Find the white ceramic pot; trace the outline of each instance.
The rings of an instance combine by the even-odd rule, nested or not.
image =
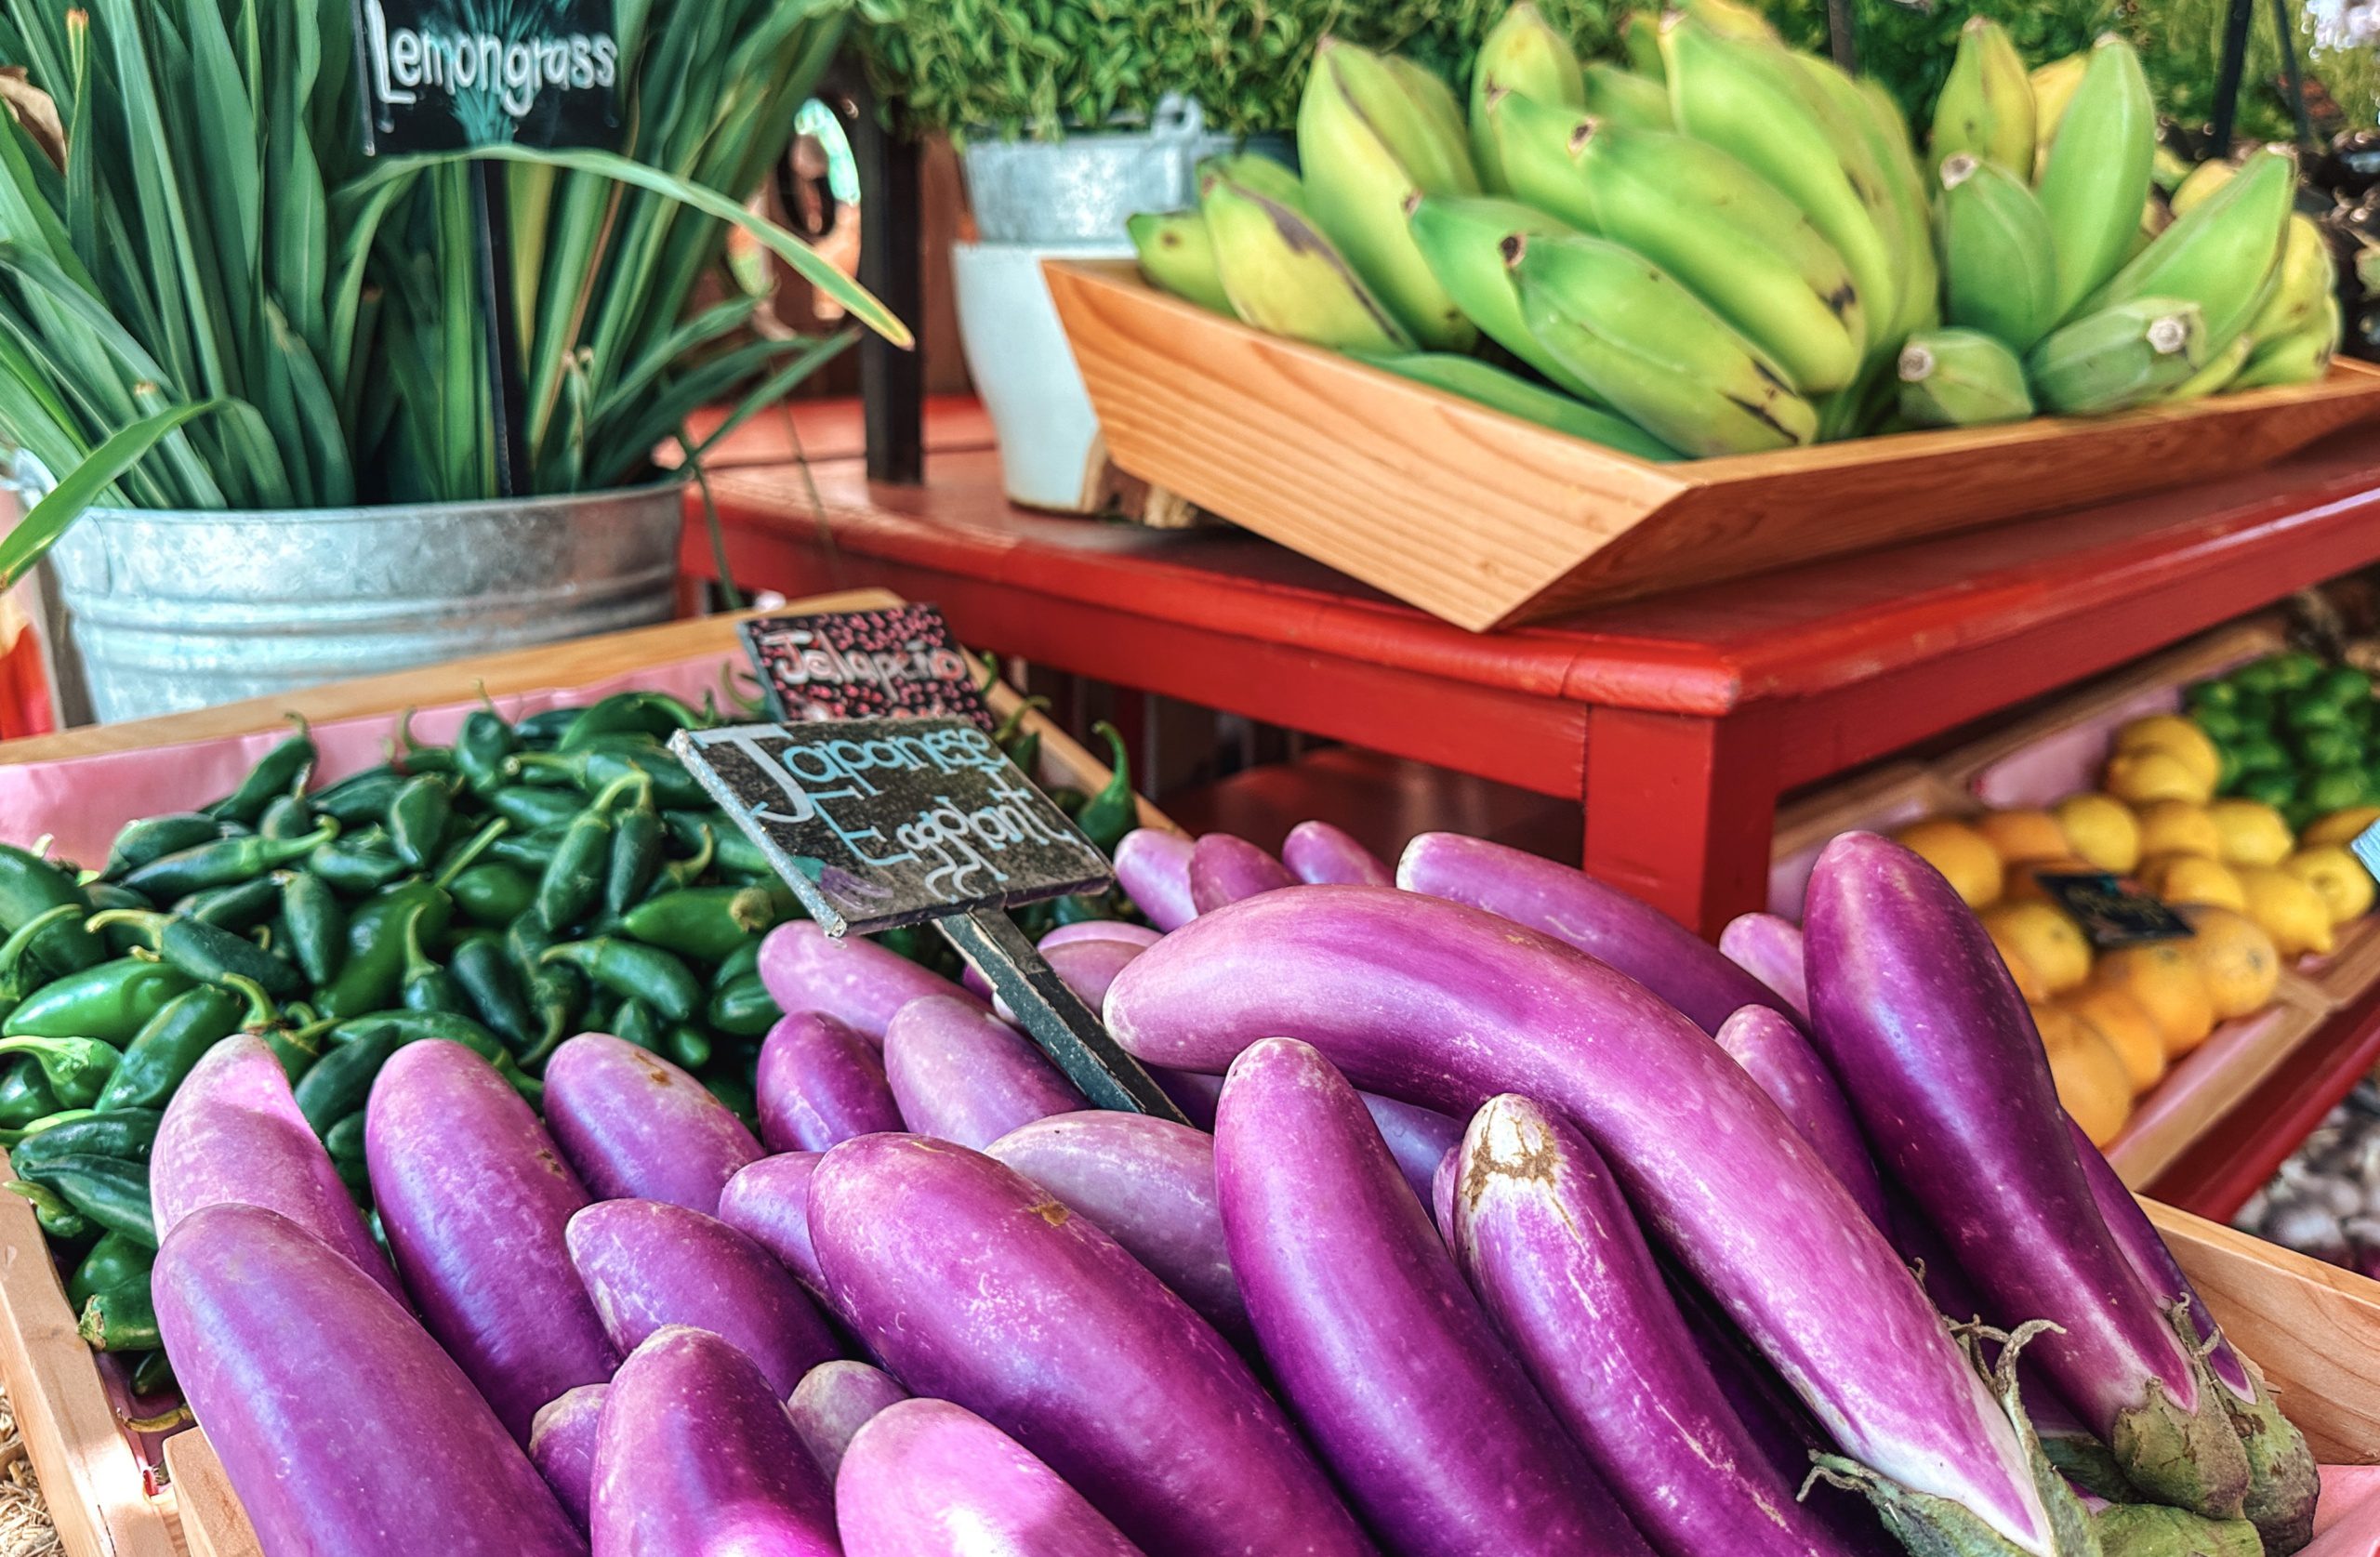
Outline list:
[[[960,338],[972,378],[995,428],[1008,497],[1022,505],[1066,512],[1091,512],[1103,505],[1106,457],[1095,416],[1040,270],[1043,259],[1130,257],[1130,243],[1091,244],[961,244],[953,246],[953,270]]]

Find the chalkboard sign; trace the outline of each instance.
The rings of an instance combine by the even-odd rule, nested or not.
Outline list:
[[[908,604],[886,609],[749,619],[737,629],[778,719],[788,721],[909,717],[964,719],[988,732],[997,725],[976,685],[979,670],[959,648],[943,615],[932,605]]]
[[[513,143],[545,148],[616,146],[619,135],[616,102],[620,60],[611,0],[354,0],[356,43],[366,154],[377,156]]]
[[[827,934],[863,933],[959,915],[977,907],[1009,907],[1044,899],[1103,891],[1113,881],[1108,863],[1054,804],[1009,761],[988,732],[965,720],[902,719],[731,727],[677,733],[670,742],[690,772],[760,844]]]
[[[2107,951],[2153,942],[2188,938],[2195,934],[2188,923],[2162,901],[2126,886],[2111,873],[2087,872],[2069,873],[2036,871],[2034,878],[2051,897],[2075,919],[2096,950]]]

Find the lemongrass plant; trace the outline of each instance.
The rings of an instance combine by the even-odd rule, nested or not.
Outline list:
[[[870,296],[742,204],[789,144],[794,116],[842,33],[844,0],[617,0],[619,151],[544,151],[513,145],[368,161],[363,154],[349,0],[86,0],[87,10],[34,0],[0,0],[0,438],[58,478],[57,490],[0,543],[0,586],[19,577],[83,507],[276,508],[495,496],[497,475],[466,160],[490,160],[508,197],[526,409],[525,494],[613,487],[651,474],[650,455],[697,406],[740,393],[748,408],[782,394],[848,340],[754,338],[747,328],[761,300],[729,284],[725,300],[694,310],[689,302],[739,224],[867,326],[906,345],[908,332]],[[492,27],[509,26],[514,0],[452,0]]]

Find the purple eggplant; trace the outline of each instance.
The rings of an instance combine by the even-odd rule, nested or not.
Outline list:
[[[210,1205],[227,1202],[261,1207],[284,1216],[349,1259],[402,1302],[403,1291],[316,1134],[295,1102],[285,1069],[261,1037],[235,1034],[211,1046],[167,1103],[151,1154],[149,1172],[154,1224],[161,1240],[186,1218]]]
[[[1718,943],[1720,952],[1780,996],[1805,1021],[1808,1013],[1805,940],[1802,930],[1786,918],[1757,911],[1739,917],[1724,928]]]
[[[775,927],[763,941],[759,963],[764,984],[784,1012],[822,1011],[841,1021],[880,1046],[892,1018],[911,1000],[934,996],[959,997],[975,1003],[960,987],[893,952],[860,937],[829,937],[809,919],[796,919]]]
[[[1116,975],[1146,947],[1130,942],[1106,938],[1094,938],[1044,946],[1043,955],[1053,971],[1092,1011],[1098,1010]],[[995,998],[993,1010],[1005,1022],[1015,1024],[1018,1019],[1004,1001]]]
[[[1637,1223],[1599,1155],[1573,1127],[1535,1101],[1509,1094],[1492,1099],[1474,1116],[1462,1146],[1454,1213],[1456,1254],[1472,1287],[1568,1431],[1652,1544],[1670,1557],[1843,1557],[1843,1549],[1795,1497],[1801,1482],[1778,1477],[1726,1401],[1669,1293]]]
[[[1089,1108],[1089,1103],[1031,1041],[972,1002],[931,998],[911,1003],[894,1019],[886,1036],[884,1055],[890,1088],[909,1129],[979,1150],[1031,1119]]]
[[[2247,1454],[2252,1477],[2243,1515],[2256,1525],[2270,1557],[2286,1557],[2309,1542],[2320,1484],[2315,1460],[2302,1434],[2281,1413],[2260,1372],[2225,1339],[2206,1305],[2138,1202],[2089,1138],[2069,1119],[2069,1128],[2097,1207],[2112,1237],[2152,1296],[2167,1312],[2185,1311]]]
[[[2016,1550],[2042,1557],[2056,1549],[2072,1510],[2036,1486],[2033,1463],[2003,1409],[1957,1348],[1891,1247],[1749,1076],[1674,1008],[1597,959],[1490,914],[1405,891],[1315,886],[1262,896],[1194,921],[1146,952],[1120,975],[1104,1008],[1110,1032],[1143,1062],[1215,1071],[1254,1041],[1287,1033],[1313,1044],[1364,1089],[1466,1116],[1495,1092],[1520,1091],[1565,1111],[1605,1154],[1654,1231],[1808,1402],[1837,1444],[1871,1476],[1871,1497],[1901,1499],[1902,1518],[1978,1519]],[[1951,1511],[1900,1495],[1898,1487],[1960,1505]]]
[[[1433,1221],[1442,1238],[1452,1247],[1455,1233],[1455,1206],[1461,1149],[1459,1145],[1447,1153],[1432,1175],[1431,1202]]]
[[[1275,1553],[1324,1557],[1373,1550],[1285,1417],[1229,1344],[1116,1242],[1021,1175],[983,1155],[920,1136],[875,1135],[841,1144],[825,1156],[810,1187],[810,1227],[826,1279],[864,1342],[915,1393],[952,1401],[984,1417],[1049,1465],[1144,1548],[1173,1557]]]
[[[1460,1144],[1464,1128],[1460,1122],[1442,1113],[1368,1092],[1361,1098],[1383,1141],[1418,1200],[1426,1207],[1433,1204],[1433,1184],[1439,1164]]]
[[[1218,1194],[1235,1269],[1264,1357],[1283,1394],[1366,1520],[1392,1550],[1417,1557],[1481,1557],[1514,1551],[1611,1557],[1647,1551],[1643,1540],[1498,1339],[1352,1088],[1313,1047],[1276,1037],[1250,1046],[1231,1065],[1221,1102],[1214,1145]]]
[[[799,1437],[830,1484],[834,1484],[852,1438],[875,1416],[893,1404],[911,1397],[892,1376],[866,1363],[840,1358],[820,1364],[804,1376],[787,1402],[786,1409]]]
[[[1767,1007],[1745,1007],[1722,1024],[1715,1040],[1779,1107],[1798,1132],[1881,1230],[1891,1227],[1883,1187],[1861,1130],[1834,1076],[1812,1048],[1803,1029]]]
[[[571,1263],[563,1229],[589,1199],[530,1107],[487,1062],[459,1044],[431,1040],[401,1048],[384,1065],[371,1089],[365,1133],[367,1166],[386,1236],[427,1327],[463,1368],[518,1442],[527,1443],[537,1409],[571,1388],[607,1380],[620,1360]]]
[[[534,1417],[527,1445],[530,1458],[562,1506],[582,1530],[587,1525],[601,1406],[610,1386],[606,1382],[577,1386],[542,1406]]]
[[[1214,1141],[1202,1131],[1146,1115],[1107,1111],[1090,1111],[1041,1117],[986,1146],[987,1155],[1015,1169],[1113,1238],[1235,1342],[1249,1339],[1246,1312],[1231,1267],[1215,1193]]]
[[[759,1062],[756,1087],[761,1140],[770,1152],[820,1151],[857,1135],[903,1128],[900,1113],[889,1085],[879,1046],[837,1018],[816,1011],[799,1011],[781,1018],[765,1037]]]
[[[1141,1557],[1141,1550],[1052,1471],[1010,1437],[981,1418],[945,1400],[911,1400],[884,1410],[855,1439],[836,1489],[837,1516],[849,1557],[989,1557],[998,1552],[1028,1557]]]
[[[327,1557],[586,1557],[588,1548],[538,1473],[458,1367],[388,1291],[340,1253],[289,1219],[258,1205],[215,1202],[178,1220],[158,1255],[152,1279],[159,1327],[185,1399],[207,1434],[265,1553]]]
[[[767,1250],[813,1295],[824,1300],[827,1292],[809,1234],[807,1202],[809,1183],[822,1155],[808,1153],[787,1153],[767,1157],[739,1171],[721,1193],[718,1212],[720,1220]]]
[[[615,1200],[588,1207],[571,1219],[568,1229],[569,1254],[615,1345],[627,1353],[665,1326],[686,1326],[720,1334],[755,1361],[778,1398],[787,1396],[811,1367],[838,1356],[840,1349],[825,1320],[787,1273],[760,1244],[716,1219],[675,1205],[641,1200]]]
[[[721,1189],[737,1170],[764,1155],[760,1144],[741,1122],[696,1079],[657,1054],[608,1035],[584,1034],[557,1049],[544,1072],[546,1117],[553,1137],[588,1188],[600,1199],[638,1198],[667,1201],[708,1214],[716,1211]]]
[[[1222,1076],[1152,1065],[1148,1067],[1152,1076],[1194,1127],[1210,1132],[1222,1084]]]
[[[1159,931],[1169,931],[1190,921],[1197,914],[1189,887],[1189,863],[1195,845],[1180,834],[1142,827],[1125,836],[1114,852],[1114,869],[1119,884],[1131,901]]]
[[[606,1396],[598,1431],[589,1520],[593,1549],[611,1557],[839,1557],[831,1488],[810,1458],[760,1368],[741,1351],[709,1331],[669,1326],[649,1338],[624,1362]]]
[[[1397,885],[1407,890],[1483,909],[1575,946],[1644,985],[1710,1034],[1744,1005],[1765,1005],[1798,1021],[1785,999],[1691,932],[1647,904],[1580,871],[1506,846],[1450,833],[1432,833],[1412,838],[1398,865]]]
[[[2239,1516],[2250,1476],[2245,1452],[2202,1366],[2131,1267],[2096,1210],[2029,1010],[1988,934],[1945,879],[1914,852],[1873,834],[1847,833],[1827,845],[1812,872],[1805,918],[1814,1034],[1888,1172],[1937,1228],[1995,1315],[2008,1323],[2051,1320],[2060,1328],[2036,1338],[2027,1354],[2113,1451],[2128,1477],[2155,1498],[2215,1519]]]
[[[1395,877],[1386,865],[1345,831],[1325,821],[1308,820],[1292,828],[1284,842],[1281,860],[1295,878],[1307,884],[1392,886]]]
[[[1298,884],[1282,863],[1247,840],[1227,833],[1210,833],[1199,838],[1189,859],[1188,874],[1192,902],[1197,913],[1203,914],[1248,897]]]
[[[1124,920],[1101,919],[1081,921],[1054,927],[1038,942],[1038,949],[1045,954],[1059,946],[1094,941],[1118,941],[1145,948],[1162,938],[1159,930]]]

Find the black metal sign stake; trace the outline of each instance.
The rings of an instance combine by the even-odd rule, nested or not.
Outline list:
[[[1188,1123],[1179,1109],[1038,954],[1005,911],[1027,903],[1104,890],[1113,881],[1104,858],[1000,751],[989,733],[968,720],[944,718],[840,720],[680,732],[669,744],[686,768],[755,842],[830,937],[931,922],[979,970],[1044,1052],[1094,1104]]]

